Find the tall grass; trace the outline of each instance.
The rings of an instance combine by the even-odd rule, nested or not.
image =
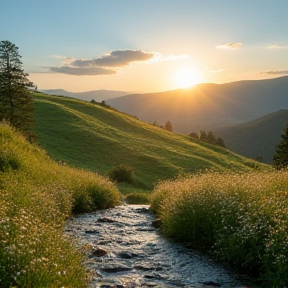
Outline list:
[[[162,230],[166,235],[181,241],[188,241],[197,249],[208,251],[217,258],[243,271],[251,273],[269,287],[283,287],[288,285],[288,171],[269,172],[242,174],[213,174],[194,175],[188,178],[160,183],[153,192],[151,209],[161,217],[163,223]]]
[[[97,174],[78,170],[55,163],[47,156],[45,152],[37,147],[26,142],[24,138],[7,125],[0,123],[0,255],[0,287],[40,287],[86,287],[86,272],[82,262],[83,256],[75,247],[73,241],[63,234],[65,219],[73,213],[90,211],[99,208],[105,208],[116,205],[119,200],[119,193],[115,186],[105,178]]]

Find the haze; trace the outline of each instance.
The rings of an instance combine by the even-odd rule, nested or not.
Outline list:
[[[271,0],[235,1],[231,0],[207,1],[181,0],[177,1],[157,0],[136,1],[130,0],[115,1],[111,0],[102,1],[92,0],[79,1],[73,0],[24,0],[0,0],[0,39],[12,41],[18,47],[24,66],[24,70],[30,74],[30,79],[41,89],[63,89],[75,92],[103,89],[137,92],[157,92],[189,87],[201,82],[224,83],[242,80],[274,78],[288,74],[288,40],[287,36],[288,18],[288,1],[284,0],[270,1]]]

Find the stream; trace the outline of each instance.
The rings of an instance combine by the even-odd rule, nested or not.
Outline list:
[[[106,210],[76,216],[68,220],[66,224],[65,232],[75,238],[78,244],[85,247],[89,252],[85,263],[91,274],[89,288],[103,288],[170,287],[203,287],[211,288],[216,287],[226,288],[245,287],[240,278],[220,265],[216,264],[206,256],[197,253],[181,244],[174,243],[164,238],[152,224],[155,219],[148,209],[148,205],[123,205]]]

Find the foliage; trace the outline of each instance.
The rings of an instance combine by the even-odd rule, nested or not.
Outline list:
[[[276,150],[273,159],[273,166],[278,170],[288,168],[288,126],[287,124],[285,131],[281,134],[282,139],[276,148]]]
[[[149,194],[145,193],[130,193],[132,194],[128,194],[125,198],[126,203],[131,204],[149,204]]]
[[[222,147],[226,147],[223,139],[219,137],[217,139],[216,136],[212,133],[214,132],[210,131],[207,134],[206,132],[201,130],[199,133],[199,136],[197,133],[193,132],[192,132],[188,135],[192,138],[198,139],[205,142]]]
[[[18,51],[18,47],[8,41],[1,41],[0,44],[0,121],[5,119],[12,125],[23,132],[27,136],[31,136],[33,117],[33,111],[34,109],[31,94],[28,88],[33,86],[31,82],[28,79],[28,74],[24,72]]]
[[[86,271],[82,264],[83,255],[75,246],[72,240],[63,234],[64,220],[71,215],[71,211],[82,201],[82,213],[95,208],[110,207],[116,205],[119,200],[119,194],[115,186],[107,179],[94,173],[77,170],[64,165],[60,165],[50,159],[45,152],[34,145],[30,144],[19,134],[5,124],[0,124],[0,144],[1,158],[6,163],[0,173],[0,276],[0,286],[4,288],[17,287],[72,287],[79,288],[86,287]],[[80,192],[85,201],[79,199]]]
[[[133,169],[131,166],[127,165],[121,164],[111,170],[109,174],[111,179],[117,183],[122,182],[132,183],[133,181]]]
[[[187,178],[174,181],[167,181],[159,184],[155,189],[151,197],[151,209],[162,218],[162,231],[168,236],[183,241],[189,241],[194,248],[207,250],[218,259],[229,263],[236,268],[259,277],[268,287],[285,287],[288,283],[288,171],[276,171],[274,172],[239,174],[226,174],[212,173],[200,175],[193,175]]]
[[[172,125],[170,121],[167,121],[165,125],[165,129],[168,131],[172,132],[173,130]]]

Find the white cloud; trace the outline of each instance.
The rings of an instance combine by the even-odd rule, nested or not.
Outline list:
[[[288,46],[278,45],[275,44],[267,47],[265,48],[269,49],[283,49],[288,48]]]
[[[167,61],[191,58],[187,55],[171,55],[165,56],[160,53],[154,52],[147,52],[139,50],[115,50],[108,53],[92,59],[79,59],[57,55],[52,55],[52,57],[58,59],[62,59],[62,67],[50,67],[48,68],[50,72],[62,73],[74,75],[111,75],[117,73],[117,69],[135,62],[144,62],[149,63],[154,62]]]
[[[260,72],[259,74],[275,75],[288,75],[288,70],[275,70],[273,71],[268,71]]]
[[[219,49],[233,49],[240,48],[244,45],[242,43],[238,42],[232,42],[234,43],[229,43],[218,45],[214,48]]]
[[[75,75],[109,75],[116,74],[116,72],[115,70],[99,67],[93,67],[89,68],[85,67],[78,68],[66,66],[61,66],[63,67],[49,67],[50,72],[62,73],[66,74]]]

